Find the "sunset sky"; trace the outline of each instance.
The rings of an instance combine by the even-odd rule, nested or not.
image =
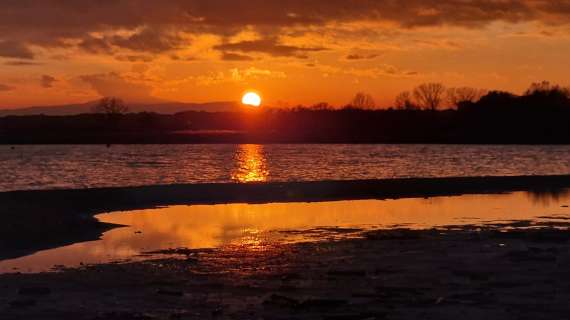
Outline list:
[[[441,82],[449,86],[466,86],[522,92],[532,81],[547,80],[565,85],[570,85],[570,0],[408,0],[248,0],[1,0],[0,5],[0,107],[14,107],[88,102],[103,96],[119,96],[130,102],[174,101],[195,102],[239,100],[246,90],[253,89],[262,93],[266,104],[277,106],[308,105],[324,101],[337,105],[347,103],[357,91],[369,92],[382,106],[389,106],[397,93],[424,82]]]

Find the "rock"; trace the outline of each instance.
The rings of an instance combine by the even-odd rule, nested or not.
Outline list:
[[[186,311],[180,311],[178,312],[172,313],[169,317],[170,320],[177,320],[190,319],[194,319],[199,318],[200,314],[197,314]]]
[[[21,295],[30,296],[38,296],[47,295],[51,294],[51,289],[44,287],[30,287],[26,288],[20,288],[18,293]]]
[[[157,294],[162,295],[173,296],[180,297],[184,296],[184,292],[180,291],[168,290],[162,290],[162,289],[157,291]]]
[[[31,307],[36,305],[36,301],[35,300],[27,299],[25,300],[16,300],[9,302],[9,306],[13,308],[24,308]]]
[[[215,309],[212,312],[212,317],[217,318],[223,315],[224,311],[222,307],[219,307]]]
[[[120,312],[107,312],[103,314],[101,314],[94,318],[94,320],[151,320],[156,319],[156,317],[148,314],[146,314],[135,312],[122,311]]]
[[[285,308],[295,308],[299,306],[301,304],[295,299],[280,295],[276,294],[272,294],[269,298],[264,301],[263,304],[267,306],[275,306]]]
[[[199,259],[191,257],[187,257],[184,261],[190,264],[197,264],[199,263]]]
[[[355,314],[347,314],[331,315],[325,316],[324,315],[323,320],[375,320],[387,318],[385,314],[381,314],[379,313],[375,315],[357,313]]]
[[[302,308],[311,309],[327,309],[336,308],[341,306],[347,304],[347,300],[335,299],[322,299],[318,298],[316,299],[309,299],[302,302],[301,305]]]
[[[366,276],[366,271],[362,270],[332,270],[328,272],[328,275],[334,276],[347,277],[361,277]]]

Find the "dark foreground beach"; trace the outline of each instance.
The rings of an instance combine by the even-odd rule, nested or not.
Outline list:
[[[104,264],[71,269],[63,268],[54,273],[26,274],[16,273],[0,275],[0,319],[405,319],[412,318],[435,319],[478,318],[501,319],[567,319],[570,309],[567,304],[570,294],[570,224],[560,217],[550,222],[513,221],[482,226],[459,226],[426,230],[397,229],[368,231],[334,228],[326,230],[320,241],[301,243],[254,242],[247,245],[229,245],[214,249],[194,250],[182,248],[164,251],[160,259],[135,262]],[[105,189],[14,192],[0,194],[3,219],[0,246],[0,259],[22,256],[40,250],[77,242],[96,239],[112,225],[99,224],[93,215],[102,212],[183,204],[212,203],[381,199],[522,191],[555,196],[570,186],[570,176],[548,176],[544,177],[517,177],[418,179],[292,183],[165,186]],[[291,230],[300,233],[322,232],[323,230]]]
[[[134,263],[93,266],[53,273],[0,275],[0,319],[408,319],[412,318],[435,319],[567,319],[570,307],[567,303],[570,298],[570,233],[556,229],[499,231],[492,228],[485,230],[464,230],[438,230],[420,231],[396,230],[371,232],[359,239],[287,245],[260,244],[246,247],[228,247],[212,250],[180,250],[173,252],[178,258]]]

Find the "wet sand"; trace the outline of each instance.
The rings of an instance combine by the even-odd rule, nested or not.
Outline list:
[[[259,243],[246,246],[230,246],[212,250],[173,250],[175,258],[133,263],[92,266],[55,273],[0,275],[0,319],[408,319],[412,318],[433,319],[566,319],[570,308],[567,302],[570,298],[570,233],[555,229],[551,224],[544,229],[499,231],[496,227],[477,229],[412,231],[408,230],[375,231],[365,234],[364,238],[294,244]],[[525,227],[519,223],[510,227]]]

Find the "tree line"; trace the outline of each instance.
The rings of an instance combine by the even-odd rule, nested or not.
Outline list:
[[[344,108],[334,108],[325,103],[312,106],[287,109],[263,108],[254,112],[183,112],[172,115],[152,113],[128,113],[128,106],[118,98],[104,98],[93,108],[92,113],[72,116],[9,116],[0,118],[0,143],[210,143],[377,143],[532,143],[549,144],[570,143],[570,93],[567,88],[547,82],[534,83],[521,95],[500,91],[486,91],[470,88],[448,88],[435,84],[422,85],[404,94],[395,107],[387,109],[377,109],[372,98],[366,94],[360,94]]]
[[[532,83],[528,89],[520,96],[510,92],[494,90],[492,91],[470,87],[455,87],[447,88],[441,83],[427,83],[419,85],[412,90],[402,92],[396,96],[393,109],[401,110],[428,110],[432,111],[439,110],[446,107],[455,109],[470,108],[481,106],[490,106],[511,105],[517,102],[532,102],[534,105],[539,104],[551,106],[570,106],[570,89],[547,81],[538,82]],[[368,109],[375,109],[378,107],[371,94],[360,92],[347,104],[347,108]],[[327,103],[322,103],[315,106],[319,108],[327,107]]]

